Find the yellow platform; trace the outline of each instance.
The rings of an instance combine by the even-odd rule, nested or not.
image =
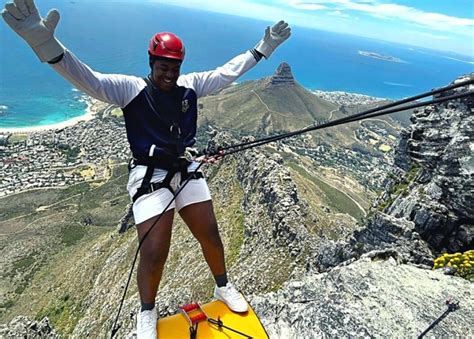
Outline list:
[[[268,336],[259,319],[250,306],[248,312],[244,313],[233,313],[222,301],[214,301],[208,304],[200,305],[209,318],[216,319],[220,318],[225,326],[229,327],[257,339],[268,339]],[[184,315],[180,313],[160,319],[157,324],[158,336],[159,339],[186,339],[190,337],[189,324]],[[198,327],[196,339],[232,338],[239,339],[245,337],[224,328],[220,331],[216,325],[213,325],[206,321],[200,321]]]

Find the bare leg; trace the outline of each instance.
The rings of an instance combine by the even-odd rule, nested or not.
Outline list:
[[[213,275],[215,276],[224,274],[226,271],[223,245],[218,231],[217,222],[214,213],[212,201],[207,201],[189,205],[181,209],[179,213],[193,234],[200,244],[205,258]]]
[[[164,213],[164,214],[153,228],[144,241],[140,249],[140,256],[137,274],[137,281],[140,298],[142,303],[154,303],[163,270],[169,251],[174,213],[173,209]],[[137,230],[140,241],[159,216],[156,216],[137,225]]]

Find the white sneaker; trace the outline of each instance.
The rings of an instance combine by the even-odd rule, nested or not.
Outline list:
[[[147,310],[139,312],[137,316],[137,339],[157,339],[157,312],[155,307],[151,310]]]
[[[240,313],[248,311],[248,305],[242,294],[238,292],[232,284],[228,282],[226,286],[222,287],[215,287],[214,293],[214,297],[219,300],[223,301],[232,311]]]

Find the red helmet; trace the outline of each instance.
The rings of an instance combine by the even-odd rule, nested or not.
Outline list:
[[[161,57],[179,60],[183,61],[185,54],[185,49],[184,45],[179,37],[172,33],[166,32],[161,32],[155,34],[151,39],[149,45],[148,51],[150,56]]]

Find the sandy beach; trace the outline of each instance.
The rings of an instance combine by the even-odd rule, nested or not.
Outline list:
[[[87,107],[84,115],[79,116],[65,121],[53,124],[44,125],[27,127],[9,128],[0,128],[0,134],[7,134],[11,133],[15,134],[30,133],[43,131],[50,130],[60,129],[72,126],[82,121],[88,121],[95,118],[98,113],[109,105],[94,99],[88,98],[87,101]]]

